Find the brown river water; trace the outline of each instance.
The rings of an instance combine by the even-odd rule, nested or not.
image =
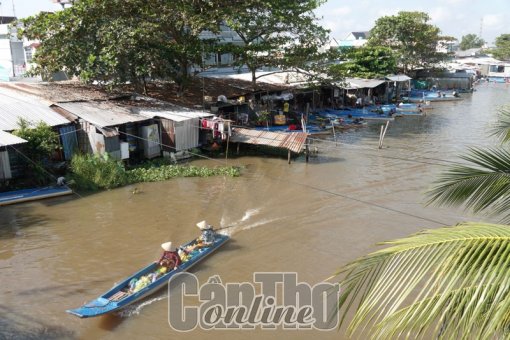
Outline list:
[[[196,222],[206,219],[215,226],[234,226],[227,230],[233,239],[219,251],[191,270],[203,284],[211,275],[220,275],[223,282],[251,282],[253,272],[298,272],[298,280],[314,284],[328,277],[344,264],[377,248],[377,242],[405,236],[423,229],[455,224],[465,220],[478,221],[483,217],[470,215],[459,209],[424,206],[425,194],[442,168],[470,146],[493,145],[497,142],[488,136],[490,125],[497,119],[496,108],[510,101],[510,87],[503,84],[481,84],[475,93],[464,95],[465,100],[453,103],[439,103],[424,117],[398,118],[390,124],[382,150],[377,149],[380,123],[372,123],[362,129],[337,134],[337,140],[314,141],[319,153],[307,163],[301,157],[289,165],[284,158],[266,157],[229,158],[228,164],[245,166],[240,178],[183,178],[160,183],[144,183],[136,186],[141,193],[132,194],[134,186],[93,194],[83,197],[71,196],[0,208],[0,338],[158,339],[184,337],[188,339],[282,339],[344,339],[344,331],[289,330],[211,331],[196,330],[180,334],[168,326],[167,293],[165,289],[119,314],[81,320],[64,312],[103,293],[115,283],[158,257],[160,243],[170,240],[176,244],[185,242],[197,236]],[[222,160],[196,160],[193,164],[213,166],[226,163]]]

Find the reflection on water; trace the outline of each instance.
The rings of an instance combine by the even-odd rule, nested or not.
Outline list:
[[[241,178],[184,178],[161,183],[144,183],[140,194],[132,195],[132,186],[79,198],[63,198],[0,208],[0,338],[19,332],[18,337],[88,338],[158,338],[180,336],[168,327],[166,291],[162,291],[121,314],[86,320],[81,320],[66,314],[64,309],[76,307],[102,293],[116,282],[159,256],[161,243],[168,240],[182,244],[199,234],[195,223],[204,219],[233,236],[233,242],[192,270],[203,282],[216,273],[226,282],[252,281],[253,271],[297,271],[300,280],[315,283],[327,278],[340,266],[374,249],[377,242],[406,235],[424,228],[435,228],[439,223],[454,224],[465,219],[478,220],[459,210],[424,206],[424,194],[438,173],[469,146],[494,144],[495,140],[487,135],[496,118],[495,108],[510,100],[510,89],[504,85],[482,85],[479,90],[461,102],[437,104],[425,117],[400,118],[390,124],[382,150],[377,149],[380,124],[371,124],[363,129],[338,134],[336,142],[332,139],[313,141],[320,153],[307,164],[301,157],[289,166],[285,159],[258,157],[231,158],[228,162],[246,167]],[[259,331],[243,332],[243,336],[258,338],[343,338],[338,332],[317,332]],[[210,338],[239,339],[239,332],[205,331],[197,330],[184,336],[193,339]],[[217,165],[225,163],[198,159],[195,164]]]

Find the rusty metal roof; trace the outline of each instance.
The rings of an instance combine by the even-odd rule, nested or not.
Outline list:
[[[4,131],[0,130],[0,146],[6,146],[19,144],[27,142],[27,141],[22,138],[19,137]]]
[[[263,145],[278,148],[284,148],[296,153],[300,153],[305,145],[308,134],[303,132],[282,132],[264,131],[241,128],[234,128],[232,136],[229,141],[236,142],[257,145]]]
[[[70,123],[69,121],[51,109],[48,105],[38,98],[27,94],[0,87],[0,130],[11,131],[20,128],[18,123],[20,118],[33,123],[43,122],[51,126],[65,125]]]

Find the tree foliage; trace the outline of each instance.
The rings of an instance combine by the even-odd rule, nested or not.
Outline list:
[[[446,339],[487,339],[508,338],[510,323],[509,313],[510,307],[510,234],[510,226],[478,223],[471,223],[457,226],[424,231],[399,240],[382,243],[389,247],[363,257],[344,267],[341,272],[339,308],[342,313],[342,323],[354,311],[348,330],[351,336],[357,331],[370,333],[373,339],[410,339],[423,338]]]
[[[475,34],[468,34],[461,37],[460,48],[462,50],[467,50],[473,48],[478,48],[482,47],[485,43],[483,39],[479,37]]]
[[[341,57],[345,60],[339,64],[332,65],[330,69],[333,74],[337,74],[344,77],[375,78],[385,76],[394,73],[396,70],[396,59],[395,55],[391,49],[387,47],[377,46],[361,46],[363,47],[349,49],[343,52]]]
[[[246,65],[252,74],[252,80],[254,87],[256,82],[255,72],[259,67],[277,67],[285,69],[291,67],[305,67],[309,61],[318,59],[319,49],[326,41],[328,31],[317,24],[317,18],[313,12],[318,6],[322,4],[324,0],[286,0],[282,1],[256,0],[249,6],[229,18],[226,23],[241,39],[244,45],[226,44],[221,49],[230,52],[237,56],[236,65],[240,66]]]
[[[501,35],[497,37],[495,43],[496,47],[494,49],[490,50],[494,57],[503,60],[510,60],[510,34],[501,34]]]
[[[471,209],[476,213],[488,213],[494,215],[500,215],[503,221],[510,222],[510,152],[507,148],[510,134],[510,108],[503,108],[500,112],[499,121],[494,128],[493,133],[503,141],[502,147],[487,149],[474,148],[467,154],[460,157],[467,163],[465,164],[452,166],[441,174],[436,183],[435,187],[429,191],[429,203],[451,206],[459,206],[464,205],[467,209]]]
[[[37,66],[32,73],[48,76],[57,71],[64,70],[71,76],[77,76],[85,82],[99,81],[104,84],[114,84],[130,82],[136,85],[144,84],[147,78],[172,79],[183,86],[189,78],[189,66],[194,63],[200,64],[204,42],[198,36],[203,29],[216,30],[218,21],[224,16],[221,9],[225,1],[192,0],[174,0],[145,1],[139,0],[80,0],[74,2],[72,6],[54,13],[44,13],[21,20],[24,28],[19,33],[29,39],[38,40],[42,43],[35,55],[34,60]]]
[[[442,36],[441,37],[439,28],[433,25],[429,24],[430,18],[428,14],[423,12],[408,12],[402,11],[394,16],[385,16],[378,19],[370,32],[370,36],[368,42],[369,46],[385,46],[391,48],[396,52],[399,65],[406,72],[422,67],[428,67],[447,58],[447,54],[438,52],[435,49],[445,41],[451,41],[455,38]]]
[[[29,175],[28,177],[38,185],[46,184],[51,179],[48,173],[47,162],[54,152],[60,148],[59,141],[59,136],[57,132],[53,131],[52,127],[43,122],[34,123],[20,118],[18,123],[19,128],[13,131],[13,134],[26,140],[28,142],[21,147],[21,160],[24,164],[25,170]]]
[[[27,157],[37,162],[42,160],[51,156],[53,152],[59,148],[59,138],[58,133],[54,131],[50,126],[43,122],[35,123],[22,119],[18,121],[19,128],[13,131],[13,134],[26,140],[27,142],[24,150],[27,155]]]

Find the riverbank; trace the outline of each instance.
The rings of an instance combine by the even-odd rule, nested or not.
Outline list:
[[[72,339],[165,338],[183,336],[169,328],[167,294],[165,289],[121,314],[90,320],[81,320],[66,314],[65,309],[76,306],[100,294],[137,268],[159,257],[163,240],[182,244],[198,234],[195,223],[204,219],[217,227],[230,226],[232,240],[212,258],[192,270],[202,284],[212,276],[219,275],[223,282],[252,282],[254,272],[297,272],[299,281],[314,284],[330,276],[341,266],[377,248],[376,243],[408,235],[423,229],[439,227],[435,221],[447,224],[480,219],[456,209],[425,206],[423,195],[446,165],[459,160],[457,156],[471,146],[492,146],[498,142],[486,133],[497,117],[496,109],[510,100],[510,88],[502,84],[486,84],[460,102],[440,104],[424,117],[411,117],[390,122],[383,149],[378,149],[380,124],[371,124],[364,129],[338,134],[336,142],[331,138],[314,142],[321,152],[308,163],[301,156],[290,166],[279,158],[247,156],[228,160],[230,165],[243,167],[243,175],[238,178],[219,176],[208,178],[176,178],[169,181],[144,183],[140,194],[132,195],[133,185],[98,192],[78,200],[67,197],[0,208],[0,267],[2,271],[2,288],[0,292],[0,310],[5,317],[0,323],[3,334],[24,337],[58,337]],[[187,339],[237,339],[242,336],[260,339],[345,339],[343,331],[286,331],[282,330],[208,331],[198,329],[185,334]],[[216,162],[209,159],[195,159],[190,164],[194,166],[216,166]]]

